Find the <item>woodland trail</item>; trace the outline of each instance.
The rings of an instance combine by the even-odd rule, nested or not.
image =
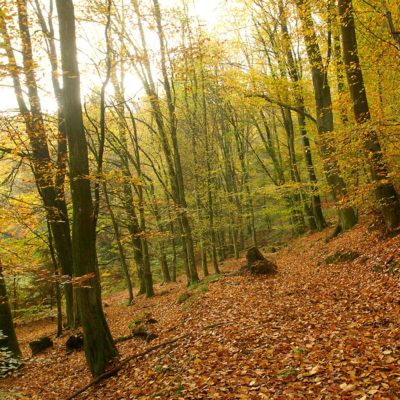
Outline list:
[[[115,338],[129,333],[128,324],[140,313],[147,312],[159,322],[150,328],[159,338],[149,344],[138,339],[119,343],[121,359],[182,335],[188,335],[174,344],[159,349],[126,365],[118,374],[92,387],[76,398],[81,399],[382,399],[400,399],[400,305],[399,274],[393,273],[400,254],[400,237],[384,240],[361,226],[325,245],[327,231],[303,237],[275,254],[268,254],[278,265],[280,273],[273,278],[234,276],[227,275],[192,290],[192,295],[180,305],[176,298],[187,290],[180,284],[158,288],[158,295],[151,300],[139,299],[132,308],[121,305],[125,294],[114,295],[105,311]],[[20,378],[8,378],[0,382],[0,389],[10,388],[29,399],[64,399],[91,380],[80,352],[66,356],[63,347],[66,338],[56,341],[54,349],[34,359],[22,369]],[[356,260],[330,265],[325,264],[326,257],[342,250],[358,251],[361,255]],[[222,271],[237,270],[243,260],[229,260],[223,264]],[[20,330],[25,343],[39,332],[25,327]],[[201,327],[220,324],[205,330]]]

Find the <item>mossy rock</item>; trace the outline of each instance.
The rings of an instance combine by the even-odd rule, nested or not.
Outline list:
[[[148,332],[147,328],[144,324],[140,324],[138,325],[132,329],[132,336],[135,337],[139,337],[143,338],[147,336]]]
[[[133,329],[138,326],[141,325],[153,324],[157,324],[158,322],[157,320],[153,318],[151,313],[145,312],[139,313],[141,314],[136,315],[134,320],[129,323],[128,326],[129,329]]]
[[[191,293],[187,292],[183,292],[185,293],[180,294],[177,301],[178,304],[182,304],[183,303],[191,297]]]
[[[351,262],[358,258],[361,255],[358,252],[350,250],[345,250],[347,251],[337,251],[333,254],[329,256],[325,259],[325,265],[329,265],[342,263],[347,262]]]
[[[141,324],[137,326],[132,330],[132,337],[142,339],[148,342],[149,342],[157,338],[159,336],[154,333],[149,331],[145,325],[143,324]]]

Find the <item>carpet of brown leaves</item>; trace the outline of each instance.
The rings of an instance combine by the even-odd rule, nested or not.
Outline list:
[[[122,293],[106,300],[109,306],[105,309],[114,337],[129,334],[128,326],[139,313],[148,312],[159,322],[150,328],[160,337],[150,343],[135,338],[117,345],[122,359],[175,337],[187,334],[185,338],[129,363],[116,375],[94,386],[76,398],[81,399],[285,399],[400,399],[400,273],[395,272],[400,266],[400,236],[390,239],[382,239],[377,232],[371,232],[366,225],[362,225],[326,244],[327,231],[302,237],[276,253],[267,255],[279,265],[279,275],[270,278],[260,277],[224,276],[181,304],[177,302],[179,294],[185,291],[183,282],[158,288],[158,295],[151,299],[139,298],[131,308],[123,305],[126,294]],[[0,390],[12,390],[23,398],[36,399],[63,399],[90,381],[82,351],[67,355],[64,348],[66,337],[55,340],[54,348],[30,360],[16,376],[0,380]],[[27,341],[46,333],[52,334],[55,329],[53,322],[22,327],[18,331],[25,353],[28,357]],[[353,250],[362,254],[354,261],[326,266],[324,259],[330,255],[343,250]],[[244,260],[230,260],[221,265],[224,272],[237,270]],[[204,329],[214,323],[222,325]]]

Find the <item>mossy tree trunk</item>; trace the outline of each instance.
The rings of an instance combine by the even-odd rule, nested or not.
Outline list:
[[[311,68],[316,108],[317,122],[317,128],[320,139],[320,150],[323,161],[324,170],[327,181],[332,191],[333,197],[338,206],[339,227],[338,231],[349,229],[357,223],[357,216],[354,210],[351,206],[344,206],[340,204],[346,201],[347,195],[347,190],[346,185],[340,173],[340,170],[336,156],[336,150],[331,136],[334,129],[334,124],[331,93],[328,76],[328,72],[326,66],[324,65],[313,20],[309,3],[305,0],[296,0],[298,14],[301,21],[305,44],[308,57]]]
[[[354,114],[357,124],[361,125],[365,124],[365,128],[362,133],[363,137],[363,143],[367,158],[372,178],[375,183],[375,196],[380,211],[388,228],[393,229],[400,225],[400,204],[398,195],[393,184],[389,179],[388,169],[383,155],[377,131],[366,124],[371,118],[367,96],[359,57],[352,0],[338,0],[338,7],[341,26],[341,31],[343,55],[346,72]]]

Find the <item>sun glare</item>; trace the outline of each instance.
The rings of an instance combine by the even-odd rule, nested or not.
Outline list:
[[[80,38],[78,36],[78,49],[81,72],[81,92],[83,101],[92,95],[93,91],[98,92],[102,82],[101,78],[96,70],[95,59],[100,53],[92,54],[93,44],[91,41],[98,42],[103,42],[101,36],[103,32],[101,28],[93,34],[93,27],[86,28],[87,22],[78,22],[79,28],[82,30]],[[224,0],[192,0],[189,5],[189,12],[191,17],[197,18],[205,30],[211,31],[215,30],[221,18],[224,5]],[[0,113],[18,112],[18,106],[12,85],[12,81],[7,77],[0,82]],[[41,94],[41,103],[43,111],[47,113],[54,113],[57,109],[57,105],[51,92],[49,92],[49,71],[38,71],[39,84],[39,90]],[[135,97],[139,96],[143,89],[140,79],[134,74],[130,72],[126,74],[125,81],[126,87],[131,97]],[[165,0],[160,3],[166,8],[173,7],[178,7],[182,5],[182,0]],[[157,50],[157,41],[149,37],[149,45]]]

